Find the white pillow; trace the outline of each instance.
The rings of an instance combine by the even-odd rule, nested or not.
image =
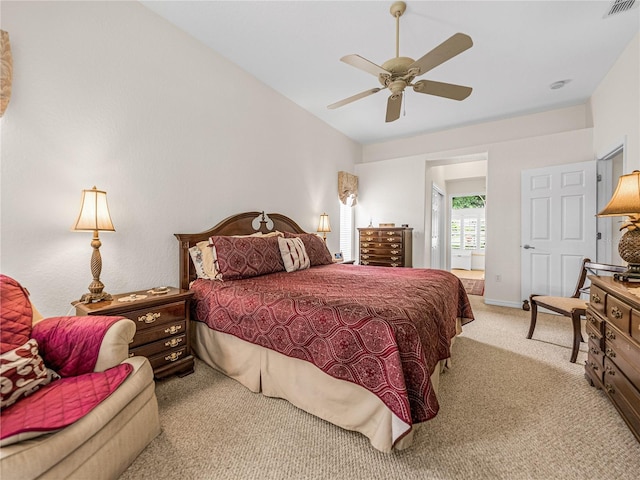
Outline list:
[[[286,238],[278,237],[279,247],[284,265],[287,272],[306,269],[310,267],[310,261],[305,249],[304,244],[300,238]]]
[[[216,266],[217,261],[215,247],[209,245],[209,240],[199,242],[193,247],[189,248],[189,252],[196,270],[197,277],[205,279],[219,279],[219,273]]]

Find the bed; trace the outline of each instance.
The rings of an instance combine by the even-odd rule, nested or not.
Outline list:
[[[386,452],[411,446],[415,425],[434,417],[440,409],[436,395],[440,370],[450,356],[450,345],[464,324],[473,320],[473,313],[463,286],[456,276],[441,270],[363,266],[332,263],[329,253],[319,237],[304,232],[295,221],[279,213],[247,212],[229,217],[210,229],[200,233],[175,235],[180,243],[180,286],[194,291],[192,306],[192,344],[195,354],[207,364],[238,381],[254,392],[285,399],[300,408],[340,427],[363,433],[377,450]],[[308,253],[312,267],[287,270],[275,267],[245,275],[234,270],[241,250],[247,248],[247,257],[264,256],[253,263],[276,265],[272,248],[279,243],[284,260],[283,245],[301,246],[300,260]],[[206,251],[203,241],[216,247],[222,279],[204,279],[193,254],[196,244]],[[277,236],[295,240],[284,241]]]

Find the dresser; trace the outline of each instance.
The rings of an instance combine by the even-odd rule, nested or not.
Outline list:
[[[130,356],[140,355],[148,358],[156,378],[163,378],[175,374],[184,375],[194,372],[194,359],[191,352],[189,332],[190,302],[193,292],[170,287],[167,292],[162,294],[152,294],[147,291],[139,291],[113,295],[113,300],[87,304],[75,303],[76,315],[124,316],[136,322],[136,334],[129,348]],[[120,299],[133,299],[133,301],[120,301]]]
[[[615,281],[612,277],[602,277],[590,276],[591,283],[589,305],[586,315],[586,329],[588,337],[588,352],[585,367],[585,376],[592,386],[602,388],[636,437],[640,442],[640,297],[631,293],[630,289],[640,288],[640,284]]]
[[[412,267],[412,228],[376,228],[369,227],[365,228],[358,228],[359,234],[359,264],[392,267]]]

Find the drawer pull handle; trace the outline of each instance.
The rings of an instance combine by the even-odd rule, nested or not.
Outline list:
[[[362,249],[363,254],[364,253],[368,253],[369,251],[369,249]]]
[[[391,263],[392,268],[393,267],[396,267],[400,265],[397,263]]]
[[[592,332],[589,332],[589,338],[594,339],[594,341],[597,337],[597,335]]]
[[[366,239],[367,241],[371,241],[374,239],[371,237],[367,237]]]
[[[621,310],[616,306],[614,306],[611,310],[611,315],[616,319],[621,319],[623,316],[623,314]]]
[[[172,352],[171,354],[164,357],[166,361],[174,362],[179,359],[182,355],[183,351],[178,351],[180,352]]]
[[[616,354],[614,350],[610,348],[607,348],[605,351],[605,355],[610,358],[615,358],[616,356]]]
[[[154,313],[150,312],[138,317],[138,322],[143,322],[147,324],[149,324],[155,322],[162,315],[159,313]]]
[[[129,353],[129,358],[133,357],[136,355],[132,352]]]
[[[599,355],[600,353],[600,352],[597,348],[593,347],[591,347],[590,350],[591,353],[595,355]]]
[[[605,369],[606,373],[612,376],[616,375],[615,374],[615,371],[609,366],[608,365]]]
[[[614,340],[616,337],[615,333],[609,330],[607,330],[606,333],[606,338],[610,340]]]
[[[172,325],[164,330],[165,333],[174,334],[178,332],[182,329],[182,325]]]
[[[400,257],[394,256],[389,257],[392,259],[390,260],[395,260],[393,261],[399,260]]]
[[[591,362],[591,368],[595,371],[597,372],[599,369],[599,367],[597,363],[593,362]]]
[[[367,235],[371,235],[375,232],[371,231],[366,231],[365,234]]]
[[[365,254],[361,255],[362,258],[367,259],[369,258],[369,255],[363,255]]]
[[[386,233],[389,235],[393,235],[396,233],[392,231],[390,231]]]
[[[401,252],[398,250],[391,250],[390,253],[393,254],[398,254]]]
[[[393,248],[397,248],[401,246],[398,244],[391,244],[392,249]]]
[[[597,323],[596,319],[594,317],[590,316],[587,317],[590,323],[595,324]]]
[[[364,247],[368,247],[369,245],[369,243],[362,243],[361,245]]]
[[[597,293],[593,293],[591,296],[592,302],[596,304],[597,304],[601,303],[601,299]]]
[[[171,347],[172,348],[177,346],[181,344],[183,340],[183,338],[173,338],[163,344],[167,347]]]
[[[393,241],[394,239],[394,237],[388,237],[387,240],[389,241]]]
[[[365,261],[360,262],[365,265],[368,265],[369,263],[369,262],[365,260]]]
[[[607,392],[608,393],[613,395],[614,393],[615,395],[615,390],[613,386],[609,384],[606,384],[605,388]]]

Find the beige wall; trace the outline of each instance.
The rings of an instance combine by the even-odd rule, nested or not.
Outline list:
[[[624,163],[626,174],[640,167],[640,33],[630,43],[617,60],[613,67],[602,81],[590,99],[590,106],[592,111],[594,128],[594,151],[598,157],[602,157],[623,143],[625,144]]]
[[[178,243],[172,234],[205,230],[231,214],[262,209],[287,214],[309,231],[315,231],[320,213],[326,210],[335,226],[340,225],[335,173],[340,170],[352,171],[355,161],[361,157],[361,147],[136,2],[15,2],[1,1],[2,27],[10,33],[14,64],[13,96],[1,124],[1,272],[19,279],[31,292],[34,301],[45,315],[64,315],[90,284],[91,233],[69,232],[79,210],[81,190],[95,186],[106,190],[116,233],[101,233],[103,265],[102,278],[108,292],[114,293],[178,283]],[[328,236],[329,249],[339,251],[338,228]]]

